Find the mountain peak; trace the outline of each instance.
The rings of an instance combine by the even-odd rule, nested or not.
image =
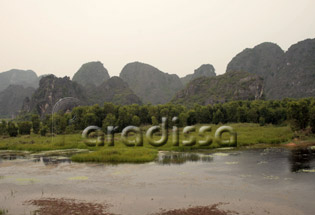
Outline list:
[[[161,104],[170,101],[173,96],[176,92],[182,88],[182,84],[178,76],[174,74],[165,73],[161,71],[155,67],[145,63],[137,62],[132,62],[125,65],[120,74],[120,78],[127,82],[131,89],[141,98],[144,103]]]
[[[107,70],[100,61],[96,61],[94,62],[90,62],[83,64],[80,68],[74,75],[72,79],[74,81],[82,85],[83,86],[98,86],[110,78],[110,77]]]
[[[10,85],[21,85],[25,87],[32,87],[37,88],[38,86],[38,79],[37,75],[34,71],[30,70],[11,69],[11,70],[4,72],[0,73],[0,91],[4,90],[5,89]]]
[[[181,78],[183,85],[185,85],[189,82],[197,78],[202,77],[212,77],[216,76],[215,69],[212,64],[202,64],[199,68],[195,69],[193,74],[186,75],[185,77]]]

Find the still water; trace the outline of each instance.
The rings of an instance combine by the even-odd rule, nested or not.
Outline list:
[[[269,148],[267,149],[253,149],[238,151],[224,151],[213,153],[178,153],[160,152],[158,160],[154,162],[142,164],[126,164],[114,165],[79,163],[73,163],[66,157],[18,155],[6,152],[0,153],[0,209],[8,209],[9,214],[29,214],[37,208],[24,203],[28,200],[44,198],[71,198],[100,203],[107,203],[111,205],[110,211],[116,214],[136,215],[147,214],[157,212],[161,209],[185,208],[190,206],[209,205],[220,202],[227,203],[221,208],[238,212],[242,214],[274,214],[278,215],[303,214],[311,215],[315,213],[315,150],[310,148],[291,150],[280,148]]]

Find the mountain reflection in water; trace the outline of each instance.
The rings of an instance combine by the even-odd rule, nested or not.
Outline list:
[[[291,150],[291,156],[290,154],[289,159],[291,170],[293,172],[298,172],[303,170],[307,170],[314,169],[315,167],[315,150],[313,150],[310,148],[298,148],[300,149],[295,149]]]

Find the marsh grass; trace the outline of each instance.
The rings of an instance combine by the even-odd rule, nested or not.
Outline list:
[[[180,131],[180,146],[173,146],[171,128],[169,130],[169,138],[167,143],[161,147],[154,147],[149,144],[145,137],[145,133],[149,126],[145,126],[141,128],[143,132],[144,142],[143,147],[126,147],[121,141],[120,134],[115,134],[115,146],[109,147],[105,142],[105,146],[89,147],[84,144],[81,134],[58,135],[54,137],[42,137],[38,135],[21,136],[13,138],[0,137],[0,150],[13,150],[37,152],[53,150],[76,149],[88,149],[93,152],[75,155],[72,157],[73,161],[82,162],[109,162],[113,163],[126,162],[136,163],[141,162],[147,162],[152,161],[156,158],[158,151],[182,151],[187,152],[199,150],[205,150],[214,149],[220,147],[217,143],[214,142],[208,147],[197,145],[188,147],[181,144],[184,139],[189,137],[183,135],[181,128]],[[286,143],[294,138],[294,134],[288,126],[275,126],[271,125],[261,126],[257,124],[245,123],[240,123],[236,124],[227,124],[233,127],[237,133],[238,146],[251,146],[257,144],[277,144]],[[215,131],[222,125],[212,125],[211,137],[214,137]],[[197,141],[204,138],[196,132],[190,135],[196,135]],[[135,135],[130,135],[129,140],[135,139]],[[202,125],[196,125],[197,132]],[[228,134],[224,134],[222,138],[228,138]],[[159,135],[155,135],[154,139],[159,139]]]
[[[78,154],[71,157],[72,161],[79,162],[92,162],[113,163],[138,163],[149,162],[155,160],[157,157],[157,153],[158,151],[154,149],[144,148],[129,148],[125,147],[127,148],[104,148],[98,151],[82,154]]]
[[[60,135],[53,137],[44,137],[37,135],[32,134],[32,135],[23,136],[7,138],[5,137],[0,138],[0,150],[9,150],[28,151],[35,152],[53,150],[71,149],[76,148],[88,148],[82,141],[81,135],[77,134],[65,135]]]

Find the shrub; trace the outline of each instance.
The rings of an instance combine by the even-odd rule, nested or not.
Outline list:
[[[155,116],[153,116],[151,117],[152,125],[154,125],[155,126],[159,124],[159,123]]]
[[[136,126],[140,126],[140,122],[141,124],[140,119],[138,116],[134,115],[132,119],[132,125]]]
[[[116,124],[116,118],[114,114],[110,113],[109,113],[103,121],[102,127],[104,132],[107,132],[107,127],[110,126],[115,126]]]
[[[310,108],[310,112],[309,116],[310,114],[310,120],[309,118],[310,122],[310,125],[312,133],[315,133],[315,108],[313,104],[311,110]]]
[[[48,132],[48,127],[46,126],[42,126],[42,128],[40,130],[40,135],[42,136],[46,136],[47,130]]]
[[[295,101],[289,103],[288,108],[287,114],[289,119],[292,130],[296,130],[295,131],[304,129],[307,127],[309,118],[309,105],[306,100],[301,100],[297,102]]]
[[[260,117],[259,120],[259,122],[260,126],[264,126],[266,124],[265,119],[264,117]]]
[[[32,122],[33,132],[36,134],[38,134],[40,129],[40,119],[38,115],[33,115],[32,118]]]
[[[68,134],[73,134],[75,131],[75,126],[73,125],[68,125],[66,128],[65,133]]]
[[[6,133],[7,131],[7,124],[5,120],[2,120],[1,124],[0,122],[0,135],[2,135]]]
[[[8,126],[7,130],[11,138],[12,137],[16,137],[18,134],[18,129],[14,123],[13,122],[9,122],[8,125]]]
[[[24,135],[29,135],[31,132],[32,127],[32,123],[30,122],[25,121],[23,122],[19,122],[18,125],[19,134]]]

